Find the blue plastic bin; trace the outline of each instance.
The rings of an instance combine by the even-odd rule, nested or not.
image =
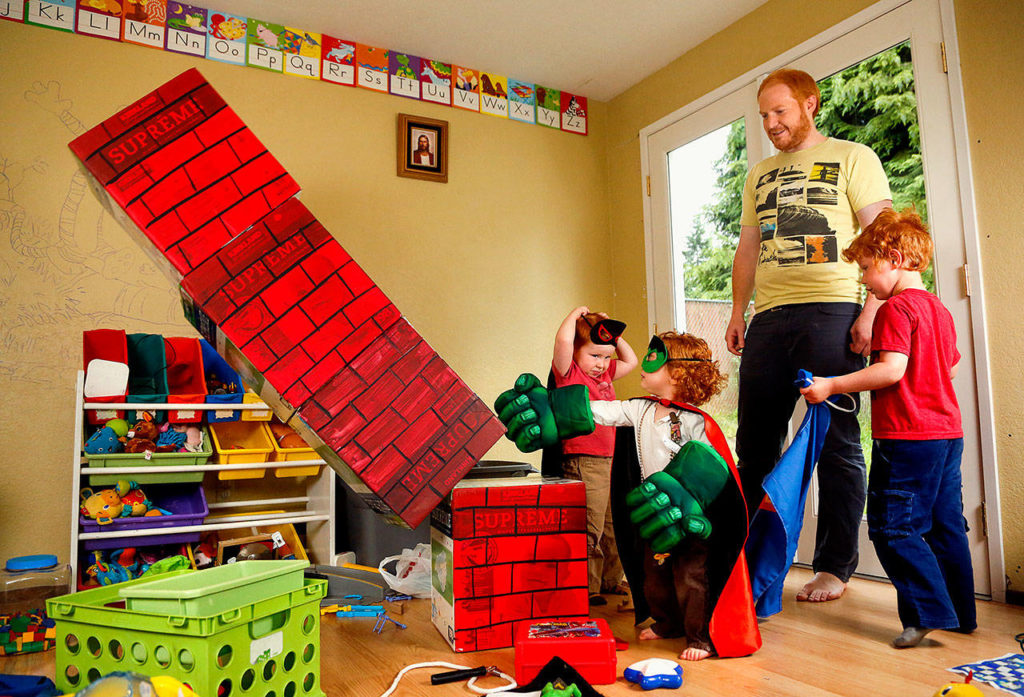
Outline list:
[[[200,339],[201,351],[207,382],[212,378],[226,385],[234,385],[236,391],[223,394],[206,394],[206,404],[242,404],[244,393],[241,377],[205,339]],[[241,416],[241,410],[209,410],[207,414],[207,422],[214,423],[239,420]]]

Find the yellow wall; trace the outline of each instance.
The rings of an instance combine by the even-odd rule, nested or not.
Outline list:
[[[955,8],[961,56],[985,288],[984,298],[989,335],[1005,553],[1010,590],[1024,590],[1024,461],[1020,444],[1024,437],[1024,407],[1020,398],[1024,374],[1019,356],[1024,342],[1024,327],[1019,314],[1024,236],[1018,232],[1024,212],[1021,184],[1024,180],[1024,130],[1020,127],[1024,106],[1024,49],[1016,35],[1024,24],[1024,4],[998,0],[956,0]],[[872,4],[869,0],[839,0],[829,3],[809,3],[804,0],[771,0],[608,103],[608,181],[612,251],[615,260],[616,315],[636,327],[646,320],[643,222],[639,130]]]
[[[439,107],[80,37],[0,22],[0,309],[0,532],[0,556],[67,548],[72,379],[80,359],[80,331],[105,326],[172,334],[189,332],[174,302],[173,291],[91,197],[75,191],[74,161],[64,144],[79,132],[187,67],[197,65],[304,188],[303,200],[477,393],[489,401],[522,369],[545,370],[554,327],[577,302],[608,309],[631,324],[631,337],[640,344],[647,324],[638,130],[871,4],[868,0],[838,0],[827,4],[793,0],[772,0],[604,106],[592,101],[591,136],[582,138]],[[1010,590],[1024,589],[1024,457],[1020,453],[1024,412],[1019,395],[1024,379],[1024,326],[1017,312],[1024,244],[1021,234],[1024,131],[1021,126],[1024,48],[1016,35],[1024,22],[1024,6],[999,0],[956,0],[956,10],[985,286],[1006,562]],[[451,121],[451,183],[442,186],[394,177],[394,119],[400,110]],[[60,236],[60,215],[68,202],[73,236]],[[504,442],[489,454],[494,458],[523,459]],[[619,393],[636,391],[632,376]],[[7,243],[16,229],[18,244]]]
[[[173,285],[154,270],[141,250],[102,209],[90,191],[83,191],[68,141],[188,67],[196,66],[302,186],[302,200],[389,296],[423,336],[488,404],[524,370],[547,371],[554,332],[569,309],[585,302],[602,309],[611,306],[604,162],[603,105],[592,102],[591,135],[586,137],[434,105],[34,27],[0,21],[0,395],[0,558],[48,550],[66,558],[69,542],[74,376],[81,363],[81,331],[106,326],[167,335],[196,335],[183,319]],[[450,171],[447,185],[396,177],[396,116],[400,111],[450,121]],[[489,453],[493,459],[524,459],[505,439]],[[62,209],[67,233],[61,234]]]

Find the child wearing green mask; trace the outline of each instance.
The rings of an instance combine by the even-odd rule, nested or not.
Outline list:
[[[613,515],[621,559],[634,596],[637,625],[653,618],[653,623],[640,631],[639,640],[685,637],[687,645],[679,658],[698,661],[711,655],[736,656],[752,654],[760,645],[743,550],[746,533],[746,512],[730,450],[716,422],[698,408],[721,390],[726,382],[705,341],[693,335],[668,332],[653,337],[641,364],[641,385],[651,396],[620,401],[590,401],[586,393],[567,388],[546,391],[534,376],[522,375],[513,389],[500,396],[495,406],[513,441],[526,452],[576,434],[589,432],[598,424],[618,427],[612,478]]]

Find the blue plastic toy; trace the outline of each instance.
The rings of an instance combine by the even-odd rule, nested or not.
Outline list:
[[[645,691],[658,688],[675,689],[681,687],[683,679],[683,668],[677,663],[668,659],[658,658],[651,658],[632,664],[624,670],[623,677],[628,681],[640,685]]]

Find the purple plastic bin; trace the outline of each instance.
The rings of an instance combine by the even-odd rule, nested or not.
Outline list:
[[[82,541],[85,550],[111,549],[131,546],[136,547],[156,544],[191,543],[199,541],[200,532],[158,535],[158,529],[162,528],[202,524],[209,511],[201,484],[184,484],[146,485],[143,490],[155,506],[170,511],[172,515],[160,516],[119,518],[108,524],[100,525],[96,521],[80,515],[80,523],[84,532],[110,532],[145,529],[154,529],[154,534],[134,537],[114,537]]]

